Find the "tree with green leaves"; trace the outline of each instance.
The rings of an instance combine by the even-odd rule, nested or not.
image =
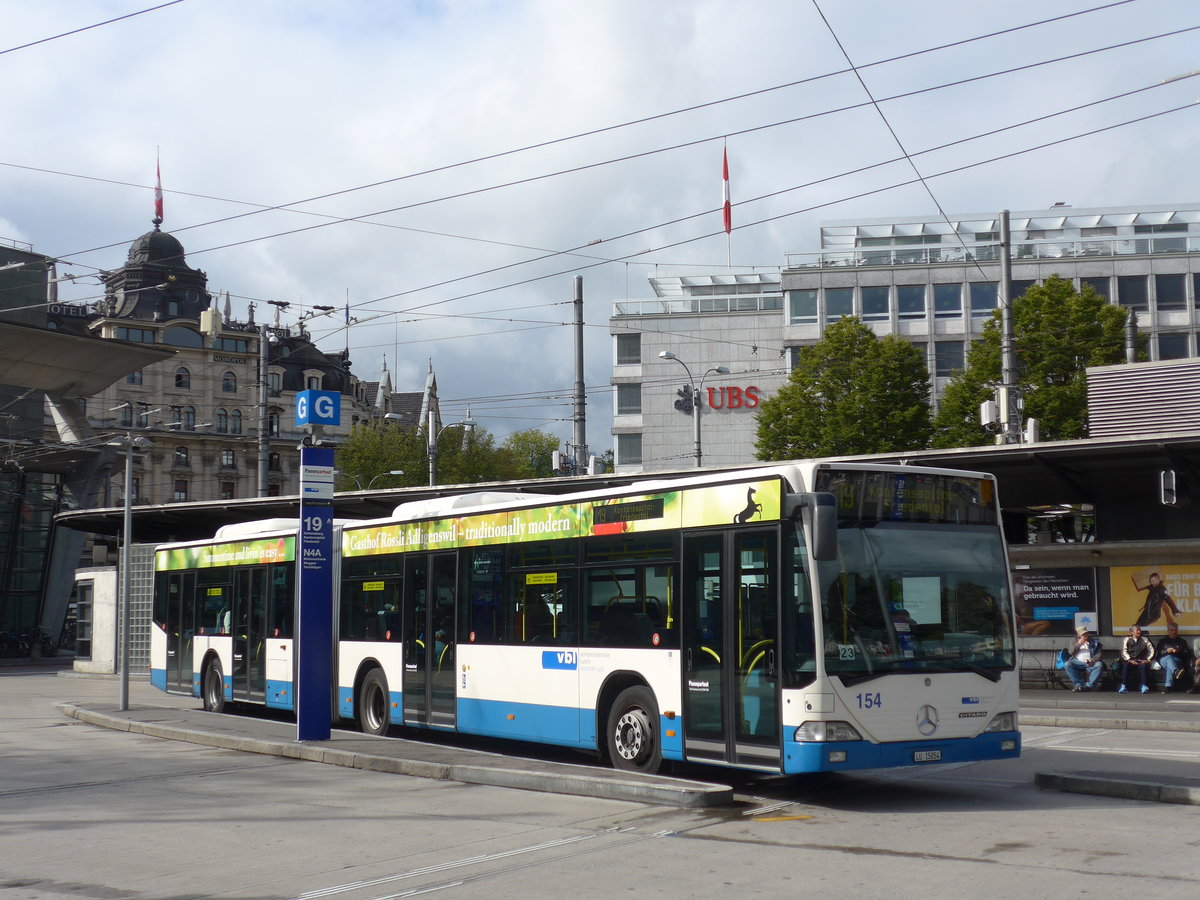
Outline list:
[[[558,436],[533,428],[511,433],[504,441],[499,449],[499,461],[500,477],[504,480],[513,480],[551,477],[559,473],[552,470],[552,453],[559,448],[560,442]]]
[[[349,490],[364,489],[373,482],[375,487],[400,487],[426,483],[427,459],[424,434],[401,426],[389,420],[375,420],[354,424],[347,439],[335,448],[335,466],[338,471],[336,490]],[[401,469],[405,474],[401,476],[392,476],[385,473]]]
[[[921,353],[907,341],[893,334],[880,338],[856,317],[845,317],[827,327],[823,338],[815,344],[800,349],[797,366],[780,392],[762,403],[757,421],[757,455],[762,461],[920,449],[927,446],[931,431],[929,378]]]
[[[1012,304],[1016,377],[1024,402],[1024,415],[1037,419],[1042,440],[1076,439],[1086,436],[1086,367],[1120,363],[1124,358],[1124,328],[1128,310],[1110,303],[1086,284],[1077,292],[1070,280],[1053,275],[1042,284],[1032,286]],[[965,369],[949,380],[936,416],[934,445],[938,447],[972,446],[990,443],[994,438],[979,422],[979,404],[993,397],[994,388],[1001,380],[1001,314],[998,309],[984,325],[981,339],[970,345]]]
[[[539,478],[551,476],[551,453],[560,446],[557,436],[535,429],[514,432],[498,447],[494,436],[484,428],[478,427],[446,427],[438,437],[436,467],[438,484],[459,484]],[[428,449],[425,431],[402,427],[386,419],[357,424],[335,452],[335,465],[339,472],[337,490],[351,490],[368,487],[402,487],[428,484]],[[386,473],[400,469],[405,473],[397,477]]]

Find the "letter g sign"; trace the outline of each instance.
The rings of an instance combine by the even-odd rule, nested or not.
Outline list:
[[[340,393],[335,391],[306,390],[296,394],[296,426],[316,425],[335,426],[340,424]]]

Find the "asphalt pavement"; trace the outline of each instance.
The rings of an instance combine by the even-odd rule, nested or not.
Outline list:
[[[133,704],[121,712],[114,703],[63,703],[58,707],[65,715],[93,725],[179,741],[394,774],[690,808],[722,806],[733,803],[733,790],[729,785],[624,772],[593,765],[580,765],[560,760],[494,753],[441,742],[365,735],[357,732],[334,730],[327,741],[297,742],[294,723],[246,715],[215,715],[204,711],[188,698],[164,695],[161,704]],[[1200,695],[1088,693],[1043,689],[1022,689],[1019,721],[1022,726],[1140,730],[1200,733]],[[1200,779],[1176,775],[1154,777],[1129,770],[1037,772],[1036,783],[1045,789],[1148,801],[1200,805]]]

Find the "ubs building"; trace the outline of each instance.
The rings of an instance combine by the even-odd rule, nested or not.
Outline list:
[[[926,360],[936,401],[949,378],[964,366],[967,343],[977,338],[999,301],[1000,257],[998,213],[827,223],[821,227],[819,250],[789,254],[780,269],[733,274],[650,278],[653,298],[617,300],[609,325],[613,337],[614,443],[617,472],[677,469],[694,465],[697,455],[693,392],[699,397],[701,461],[710,466],[746,465],[755,462],[756,408],[784,385],[799,348],[819,341],[828,325],[846,315],[858,316],[879,335],[896,334],[916,345]],[[1200,310],[1200,204],[1083,209],[1064,206],[1010,213],[1013,296],[1053,275],[1092,287],[1111,302],[1134,310],[1152,362],[1197,357]]]

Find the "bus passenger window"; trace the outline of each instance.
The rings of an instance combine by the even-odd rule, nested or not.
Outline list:
[[[645,565],[605,569],[592,569],[587,571],[585,610],[587,643],[595,646],[645,648],[673,648],[678,646],[674,590],[673,567],[668,565]]]
[[[477,548],[464,558],[464,571],[460,573],[460,582],[466,589],[459,592],[458,643],[495,644],[503,641],[503,602],[504,550],[491,548]]]
[[[572,573],[565,571],[514,573],[508,598],[510,604],[508,633],[510,642],[516,644],[561,645],[574,642],[572,591]]]

